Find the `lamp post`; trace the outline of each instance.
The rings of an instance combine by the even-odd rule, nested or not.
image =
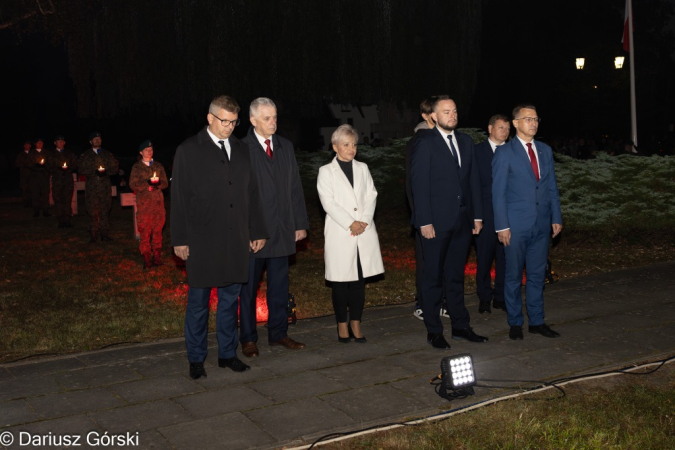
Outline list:
[[[623,66],[625,58],[622,56],[616,56],[614,60],[615,69],[621,69]]]

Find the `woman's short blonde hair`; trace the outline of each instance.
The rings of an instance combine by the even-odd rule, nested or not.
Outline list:
[[[359,137],[357,132],[351,125],[347,124],[343,124],[337,128],[334,132],[331,137],[331,144],[336,145],[350,137],[354,139],[355,143],[358,143]]]

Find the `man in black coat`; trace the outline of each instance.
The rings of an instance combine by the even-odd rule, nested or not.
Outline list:
[[[453,338],[464,339],[474,342],[484,342],[488,339],[474,333],[470,326],[470,317],[464,302],[464,268],[470,247],[472,234],[478,234],[482,227],[482,204],[479,181],[472,139],[468,135],[455,131],[458,118],[456,103],[446,95],[441,95],[434,101],[432,116],[437,126],[429,132],[419,136],[414,145],[411,162],[411,183],[414,206],[411,222],[421,235],[424,266],[422,289],[422,306],[428,341],[435,348],[446,349],[450,347],[443,335],[443,326],[439,316],[442,300],[443,288],[445,284],[448,311],[451,319]]]
[[[483,212],[483,231],[475,237],[477,253],[477,267],[476,276],[477,292],[479,299],[479,313],[491,313],[491,304],[496,309],[506,310],[504,298],[505,256],[503,244],[498,243],[498,236],[494,231],[494,216],[492,204],[492,161],[495,150],[508,139],[510,130],[510,122],[507,116],[499,114],[490,118],[488,128],[489,139],[475,146],[476,161],[478,166],[481,185]],[[491,269],[493,261],[495,261],[495,277],[494,290],[491,285]]]
[[[301,349],[306,346],[287,336],[288,325],[287,308],[289,297],[289,256],[296,252],[296,242],[306,238],[309,224],[301,181],[292,142],[275,134],[277,129],[277,107],[271,99],[262,97],[254,100],[250,106],[250,121],[253,126],[243,140],[249,147],[252,164],[255,170],[263,204],[265,219],[270,231],[270,237],[265,246],[259,253],[250,253],[249,282],[243,285],[240,298],[240,339],[243,354],[248,357],[258,357],[256,321],[256,303],[258,286],[263,270],[267,271],[268,341],[270,345],[280,345],[290,349]]]
[[[197,134],[183,142],[175,153],[171,191],[171,239],[176,255],[186,261],[189,288],[185,322],[185,337],[191,378],[196,379],[206,375],[203,364],[207,354],[208,311],[211,288],[217,287],[218,307],[216,320],[219,367],[228,367],[237,372],[251,368],[236,357],[238,299],[242,283],[248,282],[248,265],[249,251],[257,252],[262,249],[269,234],[265,221],[257,182],[248,147],[231,134],[239,122],[238,115],[240,108],[235,100],[227,96],[218,96],[211,102],[207,116],[208,126]]]

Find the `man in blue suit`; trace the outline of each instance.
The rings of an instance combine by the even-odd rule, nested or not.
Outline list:
[[[471,242],[471,235],[479,233],[482,227],[482,202],[480,192],[480,184],[472,140],[468,135],[455,131],[458,119],[456,103],[445,94],[434,99],[432,117],[438,126],[429,132],[419,135],[414,144],[411,160],[411,184],[414,207],[411,222],[421,235],[424,268],[422,284],[422,305],[424,322],[427,329],[427,340],[434,348],[451,348],[443,336],[443,327],[439,315],[445,281],[447,308],[451,319],[453,339],[466,339],[473,342],[486,342],[487,338],[477,335],[470,327],[470,317],[464,303],[464,268]]]
[[[495,230],[501,243],[505,246],[506,268],[504,294],[510,328],[509,337],[514,340],[523,338],[522,328],[523,323],[521,283],[523,268],[526,267],[526,298],[529,332],[552,338],[560,336],[544,322],[544,306],[543,293],[550,235],[556,237],[562,229],[562,219],[559,195],[554,169],[552,150],[548,145],[534,140],[540,120],[534,105],[518,105],[513,110],[513,125],[516,130],[516,137],[499,148],[495,153],[492,164],[492,188]]]
[[[491,313],[491,303],[494,308],[506,311],[504,299],[504,287],[505,257],[503,245],[499,244],[497,235],[494,231],[494,217],[492,205],[492,161],[495,150],[508,139],[510,130],[509,118],[501,114],[491,116],[488,126],[488,139],[475,146],[476,161],[478,166],[481,188],[483,208],[483,231],[475,237],[477,256],[476,282],[479,301],[479,313]],[[493,261],[495,261],[495,280],[493,289],[491,283],[491,269]]]

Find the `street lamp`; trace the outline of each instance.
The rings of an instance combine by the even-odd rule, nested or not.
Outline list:
[[[576,67],[578,70],[582,70],[584,67],[585,62],[585,58],[576,58]]]
[[[625,58],[622,56],[616,56],[614,60],[615,69],[620,69],[623,67],[624,61]]]

